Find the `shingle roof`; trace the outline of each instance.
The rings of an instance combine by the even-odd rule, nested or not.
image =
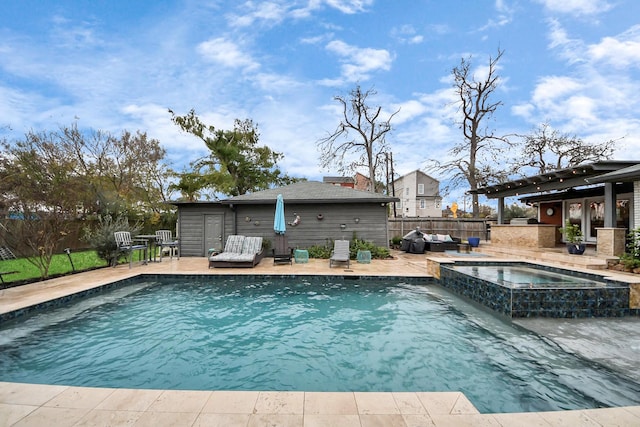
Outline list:
[[[632,166],[624,168],[601,175],[591,178],[587,178],[586,181],[590,183],[615,182],[618,181],[624,181],[631,182],[640,180],[640,163]]]
[[[278,194],[282,194],[285,202],[310,203],[354,203],[363,202],[390,203],[395,201],[399,201],[399,199],[382,194],[362,191],[340,186],[313,181],[302,181],[286,186],[238,196],[220,202],[224,204],[243,204],[274,203]]]

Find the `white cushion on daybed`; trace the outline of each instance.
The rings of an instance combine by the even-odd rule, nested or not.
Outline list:
[[[210,261],[234,262],[250,262],[254,260],[255,254],[248,254],[228,252],[223,252],[223,253],[210,257]]]

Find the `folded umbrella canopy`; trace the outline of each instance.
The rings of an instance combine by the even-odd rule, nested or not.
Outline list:
[[[278,194],[276,202],[276,205],[274,221],[274,229],[275,233],[280,234],[284,234],[286,230],[286,224],[284,210],[284,201],[282,195]]]

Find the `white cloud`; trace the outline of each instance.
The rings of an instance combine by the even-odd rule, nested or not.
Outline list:
[[[286,4],[272,1],[261,1],[257,2],[249,1],[239,6],[244,9],[238,14],[230,14],[228,17],[228,22],[231,27],[248,27],[255,24],[257,22],[262,22],[271,25],[279,23],[286,17],[287,9]]]
[[[375,0],[307,0],[305,5],[299,5],[306,2],[300,0],[272,0],[270,1],[246,1],[238,6],[239,12],[232,13],[227,16],[229,25],[233,27],[244,28],[260,23],[268,26],[276,25],[288,18],[299,19],[309,18],[314,13],[326,7],[335,9],[345,14],[354,14],[366,11],[368,7],[372,5]]]
[[[557,104],[557,100],[565,96],[566,95],[574,93],[582,89],[582,84],[577,80],[573,78],[565,76],[548,76],[543,78],[542,78],[536,86],[532,97],[532,101],[539,106],[550,107]]]
[[[253,60],[249,54],[242,51],[240,47],[235,43],[222,37],[218,37],[199,44],[197,48],[198,53],[205,59],[209,61],[214,62],[229,68],[243,68],[248,71],[259,68],[259,64]]]
[[[409,44],[418,44],[424,42],[424,36],[417,33],[416,29],[411,25],[402,25],[402,26],[391,29],[391,35],[395,38],[402,43]]]
[[[605,37],[597,44],[588,46],[588,52],[594,61],[603,62],[616,68],[640,67],[640,25],[637,25],[616,37]]]
[[[496,0],[494,5],[496,12],[495,16],[488,20],[489,21],[478,30],[483,31],[493,28],[497,28],[510,24],[513,20],[514,11],[508,4],[505,0]]]
[[[365,11],[367,7],[371,6],[374,2],[374,0],[325,0],[327,5],[347,14],[352,14]]]
[[[198,155],[203,155],[207,152],[203,142],[192,135],[181,131],[179,127],[172,122],[167,108],[154,104],[147,104],[143,105],[131,104],[123,107],[122,112],[130,121],[131,126],[127,126],[127,123],[122,123],[124,129],[139,129],[147,132],[148,136],[157,139],[161,142],[163,147],[172,151],[176,157],[180,156],[192,159],[195,152]],[[214,118],[208,117],[207,118],[201,117],[208,124],[219,123],[223,120],[218,117]],[[182,115],[182,112],[176,112],[177,115]]]
[[[640,99],[629,94],[640,93],[640,82],[635,76],[640,60],[640,25],[636,25],[618,35],[604,37],[597,43],[587,44],[584,40],[572,37],[555,21],[551,21],[551,50],[560,53],[559,57],[566,61],[565,73],[541,77],[532,91],[530,100],[521,103],[512,108],[512,113],[523,118],[533,125],[549,121],[554,127],[576,135],[587,141],[600,142],[606,140],[624,138],[623,142],[618,144],[619,150],[616,154],[616,158],[634,158],[640,145],[640,122],[636,113],[640,107]]]
[[[583,15],[592,15],[601,13],[609,10],[612,6],[608,1],[604,0],[536,0],[537,2],[542,4],[546,9],[552,12]]]
[[[331,52],[336,54],[340,57],[343,64],[341,68],[343,78],[350,82],[361,81],[369,79],[371,72],[378,70],[383,70],[387,71],[391,68],[392,58],[391,54],[386,50],[382,49],[364,48],[359,48],[338,40],[334,40],[327,44],[326,49]]]
[[[569,60],[570,63],[578,63],[584,61],[584,53],[585,49],[584,42],[578,39],[572,39],[557,20],[549,20],[550,30],[548,37],[550,38],[549,48],[553,50],[557,50],[561,58]]]

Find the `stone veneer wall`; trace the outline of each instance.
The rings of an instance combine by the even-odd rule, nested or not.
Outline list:
[[[627,230],[624,228],[596,228],[597,232],[597,251],[598,255],[611,256],[621,256],[625,251],[625,246]]]
[[[498,225],[492,225],[491,232],[491,243],[496,245],[507,246],[513,246],[521,248],[546,248],[550,248],[555,247],[556,241],[556,230],[558,227],[554,225],[535,224],[523,225],[507,225],[502,224]]]
[[[636,315],[640,315],[640,283],[636,283],[634,284],[630,284],[630,300],[629,305],[631,311],[636,313]]]

